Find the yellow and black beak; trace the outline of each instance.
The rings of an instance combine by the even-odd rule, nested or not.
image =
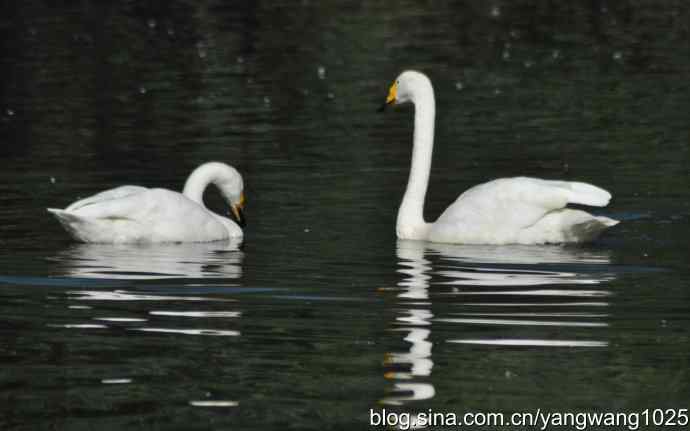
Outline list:
[[[397,96],[397,82],[396,80],[390,87],[388,95],[384,104],[379,108],[378,112],[383,112],[389,104],[390,105],[395,104]]]
[[[239,202],[231,205],[231,212],[235,220],[240,227],[244,227],[246,224],[246,220],[243,213],[243,208],[245,204],[245,197],[244,193],[241,193]]]

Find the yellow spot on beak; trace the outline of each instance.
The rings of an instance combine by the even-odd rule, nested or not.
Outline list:
[[[389,90],[389,93],[386,99],[386,104],[391,104],[395,102],[396,101],[397,93],[397,82],[394,82],[391,86]]]
[[[241,209],[244,207],[245,203],[245,196],[243,192],[240,194],[240,198],[238,203],[237,206]]]

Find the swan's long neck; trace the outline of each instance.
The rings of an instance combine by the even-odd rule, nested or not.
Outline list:
[[[427,191],[432,159],[435,113],[435,102],[433,90],[430,83],[424,82],[416,88],[413,100],[415,107],[414,140],[410,173],[406,190],[398,213],[396,229],[399,238],[423,240],[427,238],[429,227],[423,217],[425,196]]]
[[[203,199],[203,194],[208,185],[212,183],[217,184],[227,176],[227,167],[215,162],[211,162],[202,165],[193,171],[188,178],[183,189],[183,195],[192,200],[204,206]]]

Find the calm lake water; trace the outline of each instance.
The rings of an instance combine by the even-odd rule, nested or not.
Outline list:
[[[2,5],[0,25],[0,425],[3,430],[181,430],[368,429],[369,409],[410,412],[616,411],[690,407],[690,121],[690,8],[685,1],[566,2],[400,1],[303,2],[123,2],[107,6],[97,2],[16,2]],[[438,105],[436,143],[426,214],[432,220],[466,187],[500,176],[524,175],[587,181],[612,191],[613,202],[597,212],[623,221],[594,244],[584,246],[474,247],[396,241],[394,223],[410,165],[412,107],[375,114],[392,80],[407,67],[425,71],[434,83]],[[75,244],[45,210],[120,184],[181,188],[192,168],[211,159],[233,164],[245,175],[248,222],[244,244],[117,246]],[[210,189],[206,203],[220,211],[222,199]]]

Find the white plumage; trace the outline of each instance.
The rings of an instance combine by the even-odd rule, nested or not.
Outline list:
[[[238,224],[207,209],[203,203],[203,191],[211,183],[217,186],[237,217],[241,222],[241,209],[244,200],[242,176],[233,168],[220,162],[209,162],[196,168],[186,182],[183,194],[165,189],[126,185],[108,190],[75,202],[64,209],[48,209],[75,240],[91,243],[150,243],[173,242],[204,242],[243,237],[243,232]]]
[[[430,81],[424,74],[413,71],[406,71],[399,76],[391,87],[386,104],[397,104],[411,101],[415,106],[415,128],[411,170],[406,191],[398,213],[396,229],[397,236],[402,239],[428,240],[433,242],[475,244],[531,244],[585,242],[593,240],[607,228],[619,222],[604,216],[593,216],[584,211],[567,208],[568,203],[602,207],[608,204],[611,197],[609,192],[593,185],[580,182],[558,181],[523,177],[498,179],[472,187],[459,196],[433,224],[425,222],[423,216],[424,201],[427,189],[432,155],[435,114],[435,103],[433,89]]]

